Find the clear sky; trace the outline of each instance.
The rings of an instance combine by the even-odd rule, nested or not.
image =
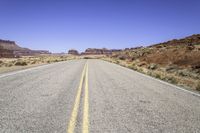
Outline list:
[[[169,40],[170,39],[179,38],[194,34],[200,33],[200,0],[0,0],[0,39],[14,40],[21,46],[33,49],[41,49],[48,50],[52,52],[66,52],[68,49],[73,48],[82,51],[86,48],[100,48],[104,47],[109,48],[120,48],[133,47],[141,45],[148,45]]]

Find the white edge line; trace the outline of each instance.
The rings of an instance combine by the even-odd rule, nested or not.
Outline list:
[[[123,68],[124,69],[128,70],[132,72],[135,72],[144,77],[146,77],[152,79],[156,81],[160,81],[159,82],[164,84],[175,88],[179,90],[181,90],[185,92],[189,93],[196,96],[200,97],[200,94],[196,93],[192,91],[190,91],[180,87],[173,84],[171,84],[162,80],[155,78],[145,74],[139,72],[132,69],[128,68],[124,66],[121,66],[121,65],[109,62],[109,63],[114,64],[118,66]],[[104,61],[107,62],[109,61]]]

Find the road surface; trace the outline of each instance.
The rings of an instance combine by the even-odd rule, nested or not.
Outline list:
[[[189,92],[168,84],[143,75],[129,69],[110,63],[100,60],[94,60],[74,60],[47,65],[11,73],[0,75],[0,133],[55,133],[90,133],[148,133],[152,132],[175,133],[179,132],[192,133],[200,132],[200,95]]]

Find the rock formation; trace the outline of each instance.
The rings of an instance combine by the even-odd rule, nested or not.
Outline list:
[[[68,52],[68,54],[74,55],[78,55],[79,54],[77,50],[73,49],[70,49]]]
[[[81,54],[86,55],[103,55],[101,54],[107,55],[112,54],[112,51],[105,48],[101,49],[91,48],[89,48],[85,50],[86,51]]]
[[[41,50],[32,50],[27,48],[23,48],[17,45],[14,41],[4,40],[0,40],[0,57],[10,57],[10,58],[12,57],[27,56],[39,54],[50,54],[50,52],[49,51]]]
[[[0,47],[0,58],[3,57],[10,58],[15,57],[13,51],[12,50],[8,50],[4,49],[1,45]]]

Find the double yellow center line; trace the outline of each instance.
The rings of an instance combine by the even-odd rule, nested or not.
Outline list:
[[[82,133],[89,133],[89,96],[88,92],[89,94],[88,85],[88,61],[85,65],[81,75],[81,77],[79,85],[78,90],[75,101],[74,105],[70,119],[69,124],[67,129],[67,133],[74,133],[74,131],[76,124],[78,112],[80,103],[82,88],[83,88],[84,80],[85,78],[85,84],[84,88],[85,88],[84,92],[85,92],[84,98],[83,109],[83,118],[82,129]]]

